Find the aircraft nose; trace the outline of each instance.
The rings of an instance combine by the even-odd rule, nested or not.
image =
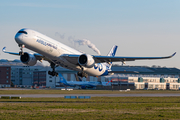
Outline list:
[[[15,36],[15,40],[18,44],[22,44],[23,37],[22,33],[17,33]]]

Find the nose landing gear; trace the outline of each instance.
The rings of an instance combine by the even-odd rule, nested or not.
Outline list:
[[[26,46],[24,45],[19,45],[20,49],[19,55],[24,55],[23,48]]]

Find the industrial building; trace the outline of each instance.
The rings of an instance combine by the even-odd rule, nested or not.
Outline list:
[[[11,67],[9,66],[1,66],[0,69],[0,87],[10,87],[11,85]]]
[[[141,89],[150,90],[154,89],[159,90],[179,90],[180,86],[180,79],[178,78],[166,78],[150,77],[112,77],[114,78],[110,78],[111,86],[113,86],[113,89],[119,90],[132,89],[139,89],[139,90]]]
[[[102,85],[101,86],[97,86],[97,89],[115,89],[119,90],[128,89],[163,89],[161,90],[167,89],[171,89],[175,90],[179,89],[180,85],[180,70],[176,68],[166,68],[156,67],[136,66],[112,66],[112,70],[117,72],[116,74],[109,76],[95,77],[89,76],[86,78],[82,78],[82,81],[91,81],[95,82],[97,81],[102,83]],[[35,86],[43,88],[45,87],[54,88],[58,88],[63,86],[59,83],[59,77],[52,77],[52,76],[48,74],[48,71],[52,69],[48,66],[44,66],[40,63],[39,63],[34,66],[26,66],[23,64],[18,60],[9,61],[7,60],[0,60],[0,87],[30,87]],[[69,70],[61,67],[57,67],[56,70],[57,72],[62,74],[64,78],[68,81],[76,81],[76,76],[75,78],[76,71]],[[122,74],[117,73],[123,71],[127,71],[127,74],[126,72]]]

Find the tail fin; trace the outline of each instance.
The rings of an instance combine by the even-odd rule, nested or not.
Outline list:
[[[114,57],[116,53],[118,46],[116,45],[114,45],[111,49],[107,55],[107,56],[111,56]],[[112,63],[112,62],[108,63],[102,63],[105,65],[110,69],[111,69]]]
[[[118,46],[114,45],[109,52],[107,56],[113,56],[114,57],[116,53],[117,49]]]
[[[60,81],[59,83],[67,84],[67,83],[66,79],[62,76],[63,75],[59,73],[59,77]]]

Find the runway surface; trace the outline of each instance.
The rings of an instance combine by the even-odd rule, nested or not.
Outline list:
[[[167,97],[176,96],[180,96],[180,94],[1,94],[0,96],[21,96],[23,98],[55,98],[67,96],[84,96],[99,97]]]

